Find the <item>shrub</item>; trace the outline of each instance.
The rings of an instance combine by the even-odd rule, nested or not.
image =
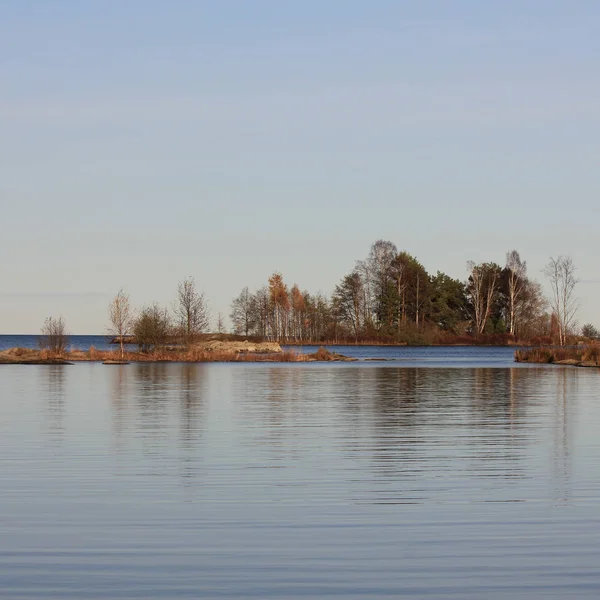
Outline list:
[[[134,336],[138,344],[140,351],[146,353],[154,351],[158,348],[164,346],[168,341],[171,334],[171,325],[167,310],[160,307],[156,303],[143,309],[140,313],[134,324],[133,331]]]
[[[69,339],[69,337],[66,331],[66,324],[62,317],[56,318],[50,317],[45,320],[44,325],[41,330],[42,336],[40,340],[40,346],[42,350],[45,350],[56,355],[63,355],[66,349]]]
[[[583,353],[581,349],[577,348],[554,348],[536,347],[525,350],[517,350],[515,353],[515,361],[520,362],[543,363],[552,363],[564,360],[575,360],[579,361],[583,360]]]
[[[591,344],[585,348],[582,359],[586,362],[590,362],[596,364],[596,365],[600,364],[600,344]]]
[[[596,338],[600,336],[600,333],[593,324],[589,323],[586,323],[582,328],[582,329],[581,333],[583,337],[590,338]]]

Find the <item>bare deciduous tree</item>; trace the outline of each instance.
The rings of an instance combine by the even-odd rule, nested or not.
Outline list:
[[[257,323],[255,305],[256,303],[249,291],[248,287],[244,287],[239,295],[232,302],[231,307],[232,311],[230,315],[231,320],[234,326],[234,331],[237,335],[242,334],[248,337]]]
[[[109,306],[109,319],[111,324],[109,328],[109,333],[119,339],[121,359],[124,357],[124,338],[131,333],[133,322],[133,313],[130,306],[129,296],[124,293],[122,288],[111,302]]]
[[[40,340],[40,344],[41,348],[46,349],[55,354],[60,355],[64,353],[68,343],[69,337],[66,331],[66,324],[62,316],[58,318],[49,317],[45,321],[41,331],[42,336]]]
[[[398,254],[397,246],[392,242],[380,239],[372,245],[366,261],[373,283],[373,287],[372,292],[373,296],[372,300],[378,328],[388,324],[389,318],[388,310],[386,310],[386,294],[388,290],[388,286],[392,279],[393,270],[392,266]]]
[[[191,277],[179,283],[177,299],[175,303],[174,309],[176,321],[181,331],[182,336],[187,346],[197,336],[205,331],[209,325],[209,312],[204,294],[197,291],[194,279]]]
[[[516,335],[520,337],[523,336],[526,338],[538,335],[547,335],[549,332],[550,317],[546,312],[548,303],[542,291],[541,286],[538,282],[526,278],[524,282],[524,286],[521,292],[518,304],[516,317],[517,321]]]
[[[550,282],[551,290],[550,305],[556,317],[558,324],[559,342],[561,346],[565,345],[567,335],[571,329],[575,324],[575,318],[578,308],[578,303],[574,293],[575,287],[579,281],[575,274],[576,268],[571,258],[563,255],[556,258],[551,257],[549,262],[544,269],[544,273]]]
[[[510,334],[515,335],[517,327],[518,311],[520,303],[527,281],[527,271],[526,262],[521,260],[519,253],[515,249],[506,254],[507,290],[507,297],[508,329]]]

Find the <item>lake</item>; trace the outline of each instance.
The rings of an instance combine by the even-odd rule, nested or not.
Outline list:
[[[596,598],[600,596],[600,374],[599,370],[513,364],[511,349],[435,348],[369,350],[370,357],[382,351],[392,361],[333,364],[138,364],[115,366],[85,363],[68,366],[0,365],[0,597],[21,599],[56,598],[361,598]]]

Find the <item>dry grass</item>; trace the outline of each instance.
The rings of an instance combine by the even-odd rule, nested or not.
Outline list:
[[[6,357],[5,362],[12,362],[16,359],[29,361],[40,360],[64,360],[70,362],[101,362],[112,361],[143,362],[182,362],[189,363],[212,362],[235,362],[252,363],[256,362],[283,363],[319,361],[328,361],[350,360],[340,355],[330,352],[322,347],[315,353],[308,355],[291,350],[274,353],[251,353],[237,352],[225,350],[221,351],[217,350],[210,351],[197,347],[186,349],[178,347],[165,347],[148,353],[138,352],[127,352],[121,357],[120,349],[110,350],[99,350],[92,346],[87,351],[81,350],[70,350],[59,354],[46,350],[33,350],[17,348],[11,349],[1,353]]]
[[[188,350],[182,349],[162,348],[149,353],[135,352],[125,352],[123,360],[130,362],[303,362],[307,356],[290,351],[270,354],[258,354],[240,353],[229,351],[209,351],[193,348]],[[72,351],[66,354],[65,359],[74,362],[99,362],[121,360],[120,350],[100,351],[92,347],[87,351]]]
[[[592,343],[586,347],[583,353],[582,359],[584,362],[591,363],[596,365],[600,365],[600,343]]]
[[[66,362],[65,354],[68,354],[63,352],[55,353],[46,349],[40,350],[21,348],[11,348],[0,352],[0,364],[58,364]]]
[[[575,348],[571,347],[567,348],[549,347],[537,347],[524,350],[517,350],[515,353],[515,362],[543,363],[553,363],[565,360],[571,360],[580,361],[584,360],[586,348]]]
[[[323,347],[319,347],[315,353],[309,355],[309,357],[315,360],[320,361],[334,361],[338,359],[338,357],[336,354],[329,351]]]

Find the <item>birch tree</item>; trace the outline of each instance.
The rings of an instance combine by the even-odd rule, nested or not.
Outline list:
[[[516,335],[519,307],[527,282],[527,269],[526,262],[521,260],[519,253],[515,249],[506,254],[506,265],[505,267],[507,275],[506,285],[507,297],[508,329],[510,334]]]
[[[280,273],[276,272],[269,278],[269,297],[273,310],[273,338],[277,341],[285,339],[287,333],[286,329],[288,312],[290,307],[288,290]]]
[[[472,260],[467,263],[470,274],[467,289],[470,296],[473,312],[475,331],[479,335],[484,333],[496,296],[501,270],[499,266],[493,263],[484,263],[477,266]]]
[[[118,338],[120,346],[120,354],[122,360],[124,356],[124,338],[131,333],[133,322],[133,312],[130,305],[129,296],[121,289],[111,302],[109,306],[109,319],[110,321],[109,334]]]
[[[303,326],[306,310],[306,305],[304,297],[297,284],[294,284],[290,291],[290,303],[292,314],[291,320],[290,335],[297,341],[303,339]]]
[[[392,277],[394,281],[397,300],[398,304],[397,309],[397,324],[399,330],[402,324],[406,321],[406,310],[407,302],[406,295],[408,287],[410,255],[403,250],[394,260],[391,266]]]
[[[366,262],[373,282],[373,306],[377,319],[377,323],[380,328],[384,325],[389,325],[392,311],[393,309],[391,299],[389,298],[390,286],[393,281],[393,270],[392,265],[398,254],[397,246],[392,242],[381,239],[372,244],[369,255]]]
[[[567,256],[560,255],[557,258],[551,257],[543,272],[548,279],[550,284],[551,292],[549,303],[557,319],[559,338],[559,342],[561,346],[565,345],[567,336],[570,330],[575,324],[575,319],[578,308],[578,302],[575,296],[575,288],[579,280],[575,274],[576,268],[571,258]]]

